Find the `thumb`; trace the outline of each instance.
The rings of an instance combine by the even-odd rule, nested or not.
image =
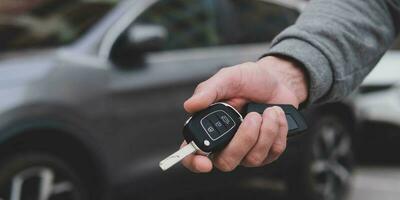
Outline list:
[[[238,97],[238,93],[240,89],[242,74],[240,67],[227,67],[229,68],[224,68],[207,80],[199,84],[195,90],[194,94],[184,103],[184,107],[187,112],[191,113],[207,108],[211,104],[221,100],[226,100],[234,97]]]

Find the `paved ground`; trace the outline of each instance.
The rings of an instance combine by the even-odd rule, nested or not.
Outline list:
[[[400,166],[397,167],[360,167],[355,170],[352,182],[352,188],[347,200],[400,200]],[[275,182],[256,181],[256,182],[245,184],[251,184],[253,189],[221,191],[217,191],[206,194],[193,195],[199,197],[195,200],[247,200],[263,200],[267,199],[272,200],[287,200],[281,190],[280,185]],[[255,190],[254,188],[259,188]]]
[[[352,183],[352,190],[349,196],[349,200],[396,200],[400,199],[400,167],[361,167],[355,171],[354,177]]]

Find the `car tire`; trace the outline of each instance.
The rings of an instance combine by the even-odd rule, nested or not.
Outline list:
[[[311,119],[312,123],[301,144],[298,155],[298,164],[288,170],[288,175],[286,180],[288,188],[288,192],[290,199],[319,200],[338,200],[345,199],[348,192],[353,166],[353,154],[350,129],[346,121],[342,120],[339,116],[331,115],[320,115],[315,116]]]
[[[46,200],[86,200],[89,194],[84,182],[72,168],[67,165],[64,161],[52,155],[38,152],[34,153],[30,152],[28,153],[19,153],[14,155],[0,161],[0,200],[16,199],[40,199],[39,196],[44,195]]]

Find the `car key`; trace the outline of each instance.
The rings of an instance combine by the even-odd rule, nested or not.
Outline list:
[[[227,103],[218,102],[201,111],[194,114],[186,121],[183,131],[184,138],[188,144],[176,152],[160,162],[160,166],[162,170],[166,170],[174,165],[190,154],[197,152],[201,152],[206,155],[222,149],[228,144],[235,134],[240,125],[243,120],[243,116],[251,112],[257,112],[262,114],[266,108],[274,106],[279,106],[284,110],[288,124],[288,137],[296,135],[306,130],[307,126],[304,119],[297,109],[291,105],[277,104],[264,104],[250,103],[245,106],[241,115],[238,111]]]

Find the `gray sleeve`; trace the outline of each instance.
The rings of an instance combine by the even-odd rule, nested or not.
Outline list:
[[[318,103],[337,100],[347,95],[360,84],[365,77],[372,69],[391,45],[395,38],[400,26],[400,0],[315,0],[310,2],[305,11],[301,14],[296,23],[285,30],[275,38],[269,51],[266,55],[281,55],[290,57],[301,63],[305,69],[309,79],[309,98],[307,103]]]

